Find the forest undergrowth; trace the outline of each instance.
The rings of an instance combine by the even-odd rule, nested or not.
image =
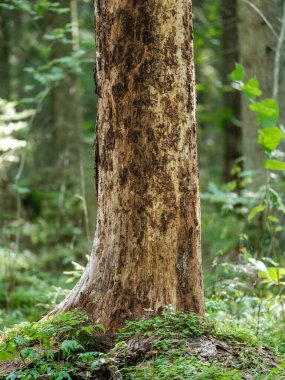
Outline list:
[[[169,304],[161,316],[152,315],[150,311],[146,311],[145,316],[137,320],[129,321],[115,334],[108,333],[102,324],[94,325],[87,316],[78,310],[61,314],[34,323],[22,323],[4,331],[0,343],[0,378],[8,380],[21,379],[127,379],[147,380],[154,379],[191,379],[195,380],[220,379],[267,379],[278,380],[285,377],[285,364],[284,357],[258,339],[251,330],[231,324],[202,319],[192,314],[174,313]]]

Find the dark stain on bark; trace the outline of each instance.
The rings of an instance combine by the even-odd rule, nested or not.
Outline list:
[[[115,133],[112,127],[110,127],[107,132],[106,135],[104,143],[105,148],[108,150],[114,149],[115,143]]]
[[[125,94],[127,91],[127,83],[125,82],[120,81],[118,82],[112,86],[112,93],[115,101],[119,101]]]
[[[121,186],[125,186],[127,184],[128,178],[128,170],[127,168],[123,168],[121,169],[120,170],[119,176],[120,178],[120,184]]]

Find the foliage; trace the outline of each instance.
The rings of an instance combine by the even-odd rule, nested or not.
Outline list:
[[[6,379],[37,379],[39,376],[46,375],[44,378],[71,379],[78,369],[88,376],[89,371],[95,360],[103,354],[95,351],[85,352],[93,333],[94,327],[88,323],[88,317],[81,312],[75,311],[57,315],[40,321],[35,323],[23,323],[8,330],[4,330],[2,334],[0,346],[0,362],[11,360],[19,365],[20,361],[22,369],[12,371]],[[97,344],[94,340],[92,348]]]
[[[175,313],[167,307],[165,312],[161,316],[144,318],[129,322],[120,330],[115,343],[109,351],[101,351],[97,339],[96,332],[103,334],[103,339],[107,340],[107,335],[98,327],[94,329],[87,316],[77,310],[53,316],[35,323],[23,323],[3,332],[0,345],[0,367],[3,371],[8,360],[13,359],[16,368],[5,379],[35,379],[39,378],[60,379],[82,378],[86,379],[104,373],[107,378],[130,379],[191,379],[242,379],[246,376],[256,379],[268,378],[274,380],[284,375],[284,368],[278,358],[269,351],[262,348],[262,343],[253,337],[249,330],[218,324],[214,325],[191,314]],[[145,339],[151,339],[150,346],[145,346]],[[135,339],[136,343],[130,354],[130,347]],[[220,345],[228,353],[224,354],[219,349]]]

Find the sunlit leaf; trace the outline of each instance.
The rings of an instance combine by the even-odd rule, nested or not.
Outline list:
[[[256,102],[250,105],[249,108],[254,111],[257,112],[258,116],[258,120],[261,124],[262,128],[270,128],[275,127],[278,122],[279,118],[279,107],[277,101],[274,99],[266,99],[260,102]]]
[[[250,98],[254,99],[262,94],[262,92],[259,87],[259,83],[257,79],[255,78],[251,78],[241,86],[242,91]]]
[[[285,139],[285,133],[284,133],[277,127],[273,127],[269,128],[259,129],[258,134],[258,143],[262,146],[264,150],[270,153],[275,150],[282,140]]]
[[[257,214],[265,210],[265,206],[263,205],[259,205],[255,207],[250,213],[248,217],[248,221],[251,221],[256,215]]]
[[[244,68],[242,64],[236,63],[235,65],[235,69],[231,72],[230,77],[231,80],[234,81],[238,82],[242,82],[244,78]]]
[[[272,170],[276,170],[285,171],[285,163],[278,160],[265,160],[264,163],[264,167],[267,169]]]

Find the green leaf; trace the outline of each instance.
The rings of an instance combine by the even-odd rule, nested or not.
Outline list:
[[[72,379],[68,373],[69,372],[64,371],[60,371],[62,372],[58,373],[56,378],[58,379],[56,380],[61,380],[65,379],[68,380],[72,380]]]
[[[22,358],[25,359],[29,357],[30,358],[37,360],[40,358],[39,354],[32,349],[33,348],[28,347],[23,349],[22,349],[20,353]]]
[[[266,218],[269,220],[274,223],[279,223],[279,219],[276,217],[272,215],[270,215]]]
[[[99,323],[98,325],[97,323],[96,327],[97,327],[104,332],[106,332],[106,327],[102,324]]]
[[[272,188],[269,188],[269,192],[271,200],[275,206],[277,206],[278,209],[284,213],[285,213],[285,206],[279,193]]]
[[[255,78],[251,78],[241,86],[241,89],[249,98],[254,99],[262,94],[262,92],[259,87],[259,83],[257,79]]]
[[[244,68],[242,64],[236,63],[235,65],[235,69],[231,72],[230,77],[231,80],[234,81],[238,82],[242,82],[244,78]]]
[[[266,207],[263,205],[259,205],[255,207],[250,213],[248,217],[248,221],[251,221],[256,215],[256,214],[261,212],[265,210]]]
[[[262,146],[264,150],[270,153],[275,150],[282,140],[285,139],[285,133],[284,133],[277,127],[273,127],[271,128],[259,129],[258,132],[258,143]]]
[[[68,354],[72,352],[75,352],[81,349],[83,349],[83,346],[78,343],[77,341],[73,340],[67,340],[63,341],[60,347],[62,351],[64,354]]]
[[[250,105],[249,108],[254,111],[257,112],[258,116],[258,120],[261,124],[262,128],[270,128],[275,127],[279,119],[279,107],[277,101],[274,99],[266,99],[260,102],[256,102]]]
[[[12,186],[15,192],[21,195],[22,195],[26,194],[30,192],[29,188],[27,188],[22,186],[16,185],[18,184],[13,184]]]
[[[81,329],[77,331],[76,334],[77,336],[80,335],[81,332],[85,332],[90,335],[92,335],[92,333],[94,330],[94,326],[90,325],[91,326],[84,326],[80,328]]]
[[[264,163],[264,167],[267,169],[272,170],[276,170],[285,171],[285,163],[278,160],[265,160]]]
[[[282,277],[284,277],[285,273],[285,269],[283,268],[270,267],[269,269],[268,267],[268,274],[270,278],[271,279],[277,284],[279,283]]]

